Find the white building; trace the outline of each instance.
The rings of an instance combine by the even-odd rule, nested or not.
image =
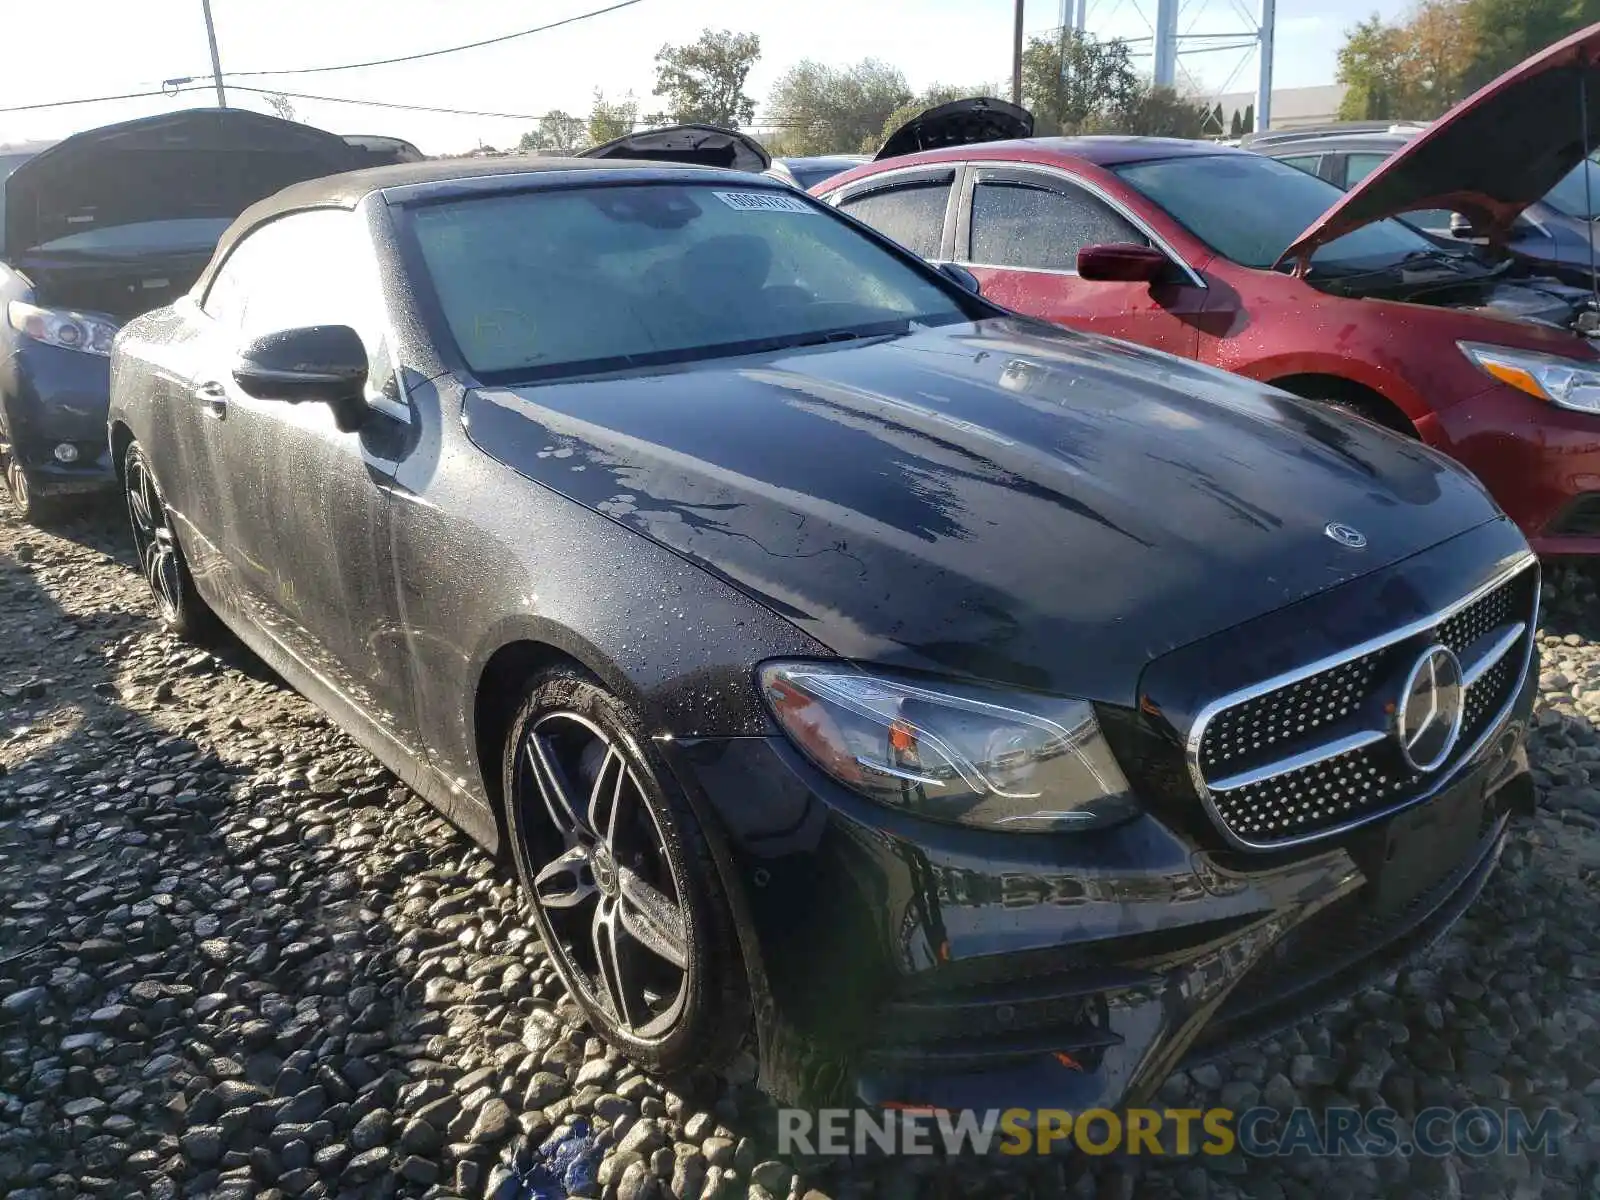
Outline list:
[[[1271,128],[1279,130],[1330,123],[1337,120],[1338,109],[1346,90],[1341,83],[1319,86],[1274,89],[1272,97]],[[1243,114],[1247,107],[1253,108],[1256,98],[1255,91],[1222,94],[1212,102],[1221,104],[1225,123],[1230,121],[1235,110]]]

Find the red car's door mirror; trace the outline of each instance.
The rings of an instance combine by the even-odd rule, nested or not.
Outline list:
[[[1171,264],[1167,256],[1155,248],[1129,243],[1108,243],[1085,246],[1078,251],[1076,262],[1078,276],[1084,280],[1156,283],[1167,277]]]

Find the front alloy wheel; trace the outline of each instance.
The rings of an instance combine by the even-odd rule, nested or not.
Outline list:
[[[36,523],[46,515],[43,499],[38,495],[27,472],[14,451],[5,457],[5,482],[12,509],[16,516],[23,521]]]
[[[504,768],[514,854],[552,962],[569,990],[599,1032],[650,1069],[668,1072],[719,1065],[735,1049],[748,1017],[748,1003],[729,919],[702,834],[681,798],[663,782],[631,733],[625,714],[613,698],[582,676],[562,672],[534,685],[508,740]]]
[[[194,587],[156,478],[140,445],[131,443],[124,458],[123,480],[132,536],[139,568],[149,586],[162,622],[178,636],[200,641],[212,628],[211,614]]]

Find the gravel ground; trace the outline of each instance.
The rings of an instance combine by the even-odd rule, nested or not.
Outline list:
[[[1171,1104],[1388,1104],[1406,1117],[1431,1104],[1560,1107],[1567,1135],[1554,1159],[1094,1161],[1081,1173],[1057,1162],[1001,1173],[986,1165],[779,1163],[762,1153],[752,1061],[716,1080],[658,1081],[638,1073],[590,1035],[561,989],[525,916],[510,876],[407,791],[309,705],[240,653],[223,661],[175,642],[158,629],[115,514],[83,514],[48,534],[0,518],[0,1190],[14,1200],[74,1197],[494,1196],[518,1147],[585,1112],[611,1144],[599,1178],[607,1198],[675,1197],[1156,1196],[1323,1200],[1352,1196],[1600,1196],[1590,1131],[1600,1099],[1600,930],[1593,889],[1600,862],[1600,574],[1554,570],[1547,579],[1543,693],[1534,745],[1541,812],[1520,827],[1490,890],[1450,937],[1401,976],[1283,1037],[1171,1078],[1162,1093]]]

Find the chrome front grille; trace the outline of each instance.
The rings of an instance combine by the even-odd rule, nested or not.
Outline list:
[[[1208,776],[1230,776],[1284,758],[1284,749],[1352,715],[1369,695],[1383,656],[1382,651],[1346,662],[1277,691],[1249,699],[1217,713],[1206,728],[1200,754],[1201,764]]]
[[[1445,611],[1327,659],[1212,703],[1199,714],[1189,741],[1190,773],[1218,827],[1237,845],[1270,850],[1327,836],[1379,818],[1436,789],[1500,722],[1514,698],[1531,656],[1539,586],[1537,564],[1531,557]],[[1447,646],[1461,662],[1463,691],[1460,729],[1449,757],[1432,773],[1415,771],[1403,756],[1395,729],[1401,686],[1407,673],[1429,646]]]

